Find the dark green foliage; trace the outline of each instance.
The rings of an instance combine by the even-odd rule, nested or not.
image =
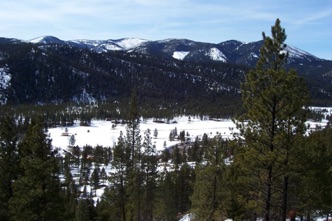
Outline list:
[[[200,144],[199,139],[198,141],[198,137],[196,137],[194,142],[192,146],[188,150],[189,159],[187,160],[190,161],[197,162],[197,163],[201,162],[202,158],[202,156],[201,154],[203,150],[203,146],[201,145]]]
[[[157,171],[158,163],[158,159],[156,147],[152,143],[151,131],[149,129],[145,132],[144,141],[142,145],[144,151],[142,157],[142,169],[143,177],[142,177],[145,188],[143,186],[143,195],[144,195],[142,200],[143,204],[143,210],[142,214],[143,220],[152,221],[154,216],[154,206],[156,199],[156,195],[157,181],[159,177]]]
[[[128,196],[128,211],[129,219],[140,221],[143,217],[142,213],[143,211],[142,197],[143,189],[143,177],[144,171],[142,171],[142,148],[140,130],[140,116],[138,103],[137,99],[136,88],[132,92],[131,98],[129,106],[130,107],[129,112],[128,121],[126,127],[127,135],[126,139],[126,143],[127,147],[130,152],[130,159],[129,163],[126,168],[127,172],[127,180],[128,184],[126,193]]]
[[[161,220],[170,221],[174,221],[176,220],[176,216],[178,212],[176,204],[176,190],[175,192],[176,187],[174,173],[171,173],[165,170],[165,171],[161,173],[160,177],[160,181],[158,183],[156,197],[156,201],[155,208],[156,206],[155,216]]]
[[[225,194],[225,188],[227,181],[225,181],[224,174],[225,170],[224,163],[225,158],[224,154],[223,154],[228,145],[228,141],[221,139],[220,134],[210,141],[208,145],[204,147],[205,157],[205,164],[198,164],[195,169],[196,180],[195,180],[193,188],[193,193],[190,198],[192,203],[191,209],[196,216],[196,220],[218,220],[219,217],[226,218],[226,213],[222,203],[224,203],[223,195]]]
[[[20,168],[22,175],[13,183],[13,196],[10,201],[10,211],[13,220],[60,220],[64,211],[61,194],[60,193],[60,184],[58,176],[58,169],[55,157],[51,149],[51,145],[50,141],[46,136],[40,123],[33,121],[32,122],[19,146],[20,150]]]
[[[331,197],[332,185],[331,177],[332,173],[332,168],[331,164],[332,160],[332,129],[330,125],[327,125],[327,127],[321,131],[314,132],[302,142],[300,143],[298,152],[301,152],[295,160],[296,168],[298,172],[297,181],[298,182],[295,188],[296,193],[295,204],[298,211],[298,214],[308,219],[313,218],[309,216],[315,211],[319,210],[322,216],[331,213],[332,199]]]
[[[193,192],[193,184],[195,181],[195,176],[194,169],[190,167],[187,163],[183,163],[179,171],[175,173],[176,179],[175,183],[176,185],[176,195],[175,197],[176,201],[177,211],[181,213],[185,213],[189,211],[191,207],[191,203],[190,198]]]
[[[76,210],[75,219],[77,221],[90,221],[95,220],[96,214],[95,209],[93,203],[93,201],[88,199],[81,199],[83,200],[79,200],[78,205]]]
[[[9,209],[9,202],[13,195],[13,190],[12,185],[19,176],[20,174],[19,165],[18,146],[17,148],[18,140],[18,130],[14,121],[14,120],[7,116],[0,119],[0,220],[10,220]]]
[[[117,172],[111,175],[110,180],[114,186],[106,190],[105,198],[100,202],[106,204],[111,204],[111,208],[110,208],[113,212],[113,214],[118,214],[118,220],[125,221],[127,216],[126,209],[128,201],[127,193],[127,182],[126,178],[127,172],[127,165],[129,165],[130,157],[130,152],[127,150],[124,138],[123,138],[121,133],[117,144],[114,148],[113,153],[113,158],[112,165],[116,170]]]
[[[236,156],[236,160],[240,169],[242,164],[244,175],[252,178],[256,176],[257,180],[252,180],[248,179],[248,190],[257,195],[256,199],[250,198],[260,202],[256,205],[264,205],[260,209],[257,206],[257,212],[263,208],[264,214],[260,214],[267,221],[271,219],[276,219],[285,220],[289,208],[288,201],[288,192],[291,179],[291,163],[296,156],[293,152],[294,145],[304,132],[305,117],[302,113],[302,107],[306,105],[308,98],[305,85],[294,70],[285,71],[284,67],[288,55],[284,50],[286,46],[284,42],[286,38],[285,30],[280,27],[280,21],[278,18],[275,24],[272,28],[272,38],[266,37],[263,32],[264,44],[260,51],[260,58],[255,69],[249,72],[242,87],[242,94],[245,110],[245,114],[237,119],[244,123],[237,124],[246,143],[238,149],[241,151]],[[252,182],[256,182],[256,187],[254,187]]]
[[[129,113],[128,117],[128,121],[126,127],[126,136],[128,148],[130,148],[131,167],[137,167],[137,164],[139,164],[141,159],[141,146],[140,125],[140,116],[136,90],[134,89],[131,96]]]
[[[95,191],[95,194],[96,196],[96,192],[99,187],[100,177],[100,170],[99,168],[95,168],[92,173],[90,182],[92,185]]]
[[[219,206],[218,204],[223,201],[216,195],[220,195],[220,172],[217,172],[215,167],[211,165],[203,166],[198,166],[195,171],[196,175],[196,182],[195,182],[193,195],[191,197],[192,204],[191,211],[196,215],[196,219],[202,221],[204,220],[209,221],[215,220],[216,213],[218,213]]]

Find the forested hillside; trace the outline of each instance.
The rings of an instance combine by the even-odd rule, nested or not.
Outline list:
[[[141,102],[151,106],[157,107],[161,105],[165,107],[177,105],[182,108],[192,103],[206,110],[212,110],[222,106],[226,108],[232,103],[240,100],[239,89],[240,82],[247,69],[243,67],[215,62],[208,63],[196,63],[165,59],[161,57],[151,57],[147,55],[121,52],[96,53],[86,50],[64,45],[54,45],[38,46],[30,44],[0,44],[2,56],[1,62],[3,69],[3,76],[7,75],[10,80],[6,86],[2,88],[2,100],[9,104],[59,104],[72,102],[76,103],[98,103],[120,101],[129,98],[132,88],[136,87]]]
[[[231,110],[224,115],[234,114],[239,106],[240,98],[240,85],[248,71],[254,67],[259,57],[259,49],[262,45],[262,41],[254,42],[245,44],[238,41],[229,41],[218,44],[203,43],[182,39],[172,39],[161,41],[141,41],[125,50],[125,43],[129,44],[130,39],[126,39],[103,41],[62,41],[53,37],[48,37],[33,43],[27,43],[12,39],[0,39],[0,88],[1,92],[0,103],[9,105],[24,104],[61,104],[70,102],[75,103],[111,103],[115,101],[129,100],[130,91],[135,87],[141,102],[151,107],[162,107],[172,108],[176,106],[186,110],[195,108],[200,112],[211,115],[216,114],[216,109]],[[331,90],[330,86],[331,78],[332,62],[318,58],[308,53],[287,45],[285,49],[289,54],[289,59],[285,65],[286,69],[293,68],[305,79],[310,92],[312,104],[326,106],[331,104]],[[187,56],[180,59],[174,59],[175,53],[183,53]]]

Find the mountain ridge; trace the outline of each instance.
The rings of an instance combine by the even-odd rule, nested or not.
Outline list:
[[[178,105],[184,102],[208,101],[211,106],[225,107],[233,101],[240,101],[240,85],[247,71],[255,66],[259,57],[259,51],[264,41],[246,43],[235,40],[230,40],[216,44],[212,43],[197,42],[187,39],[169,39],[154,41],[143,39],[129,38],[102,40],[80,40],[64,41],[52,36],[43,36],[26,42],[21,40],[0,38],[0,79],[6,79],[0,86],[0,104],[14,104],[31,103],[35,104],[73,102],[105,101],[130,96],[130,92],[133,87],[137,87],[139,93],[145,99],[154,99],[161,103],[165,101]],[[302,78],[306,80],[313,99],[323,105],[332,104],[332,89],[330,85],[332,81],[332,61],[321,59],[292,46],[288,46],[290,54],[286,68],[294,68]]]
[[[157,44],[159,45],[159,54],[160,51],[169,56],[173,55],[173,53],[178,51],[198,53],[196,50],[203,50],[207,54],[206,52],[211,49],[217,49],[223,53],[238,51],[248,50],[248,49],[257,51],[257,44],[259,49],[262,44],[262,40],[250,42],[247,43],[233,39],[218,43],[200,42],[187,39],[178,39],[172,38],[161,40],[150,40],[138,38],[124,38],[116,39],[98,40],[78,39],[65,41],[53,36],[43,36],[26,41],[35,44],[73,44],[79,46],[88,48],[97,52],[104,52],[116,50],[121,50],[131,52],[137,52],[141,53]],[[291,58],[294,57],[311,57],[311,59],[326,60],[328,59],[319,58],[309,52],[307,52],[294,46],[287,46],[286,50],[289,52]],[[220,60],[226,62],[227,60],[234,63],[234,59],[228,58],[221,59],[217,56],[210,56],[211,60]],[[257,57],[260,53],[256,53]]]

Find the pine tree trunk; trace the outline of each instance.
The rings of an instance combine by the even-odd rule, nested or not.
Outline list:
[[[267,189],[266,197],[265,208],[265,221],[269,221],[270,219],[271,200],[272,192],[272,166],[269,166],[268,171]]]
[[[288,195],[288,191],[289,177],[287,176],[285,176],[284,179],[283,196],[282,215],[281,213],[282,217],[282,220],[285,221],[286,221],[287,215],[287,211]]]
[[[122,201],[121,199],[122,209],[122,221],[126,221],[126,217],[125,202],[124,195],[125,193],[123,180],[121,177],[121,193]]]

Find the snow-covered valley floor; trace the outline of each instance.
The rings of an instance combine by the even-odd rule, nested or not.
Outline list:
[[[205,132],[209,137],[213,137],[220,133],[223,138],[233,138],[233,133],[237,132],[235,125],[231,119],[211,120],[203,120],[191,117],[189,122],[188,117],[179,117],[174,119],[175,123],[159,123],[153,122],[153,119],[149,119],[142,121],[141,120],[140,129],[143,141],[144,130],[151,129],[151,137],[153,137],[153,142],[156,146],[157,150],[163,150],[166,141],[166,146],[172,146],[180,141],[169,141],[170,132],[176,128],[178,132],[185,131],[186,135],[188,133],[191,140],[194,141],[197,135],[200,139]],[[86,145],[89,145],[93,147],[100,145],[104,147],[112,147],[116,144],[121,131],[126,135],[126,125],[117,124],[115,128],[112,128],[113,123],[110,121],[105,121],[91,120],[91,126],[79,126],[79,122],[76,122],[74,126],[64,127],[50,128],[49,133],[52,140],[52,145],[61,149],[66,149],[69,145],[69,140],[71,135],[75,135],[75,145],[82,147]],[[156,128],[158,132],[157,138],[154,137],[154,132]],[[68,136],[61,136],[66,131],[68,131]]]

